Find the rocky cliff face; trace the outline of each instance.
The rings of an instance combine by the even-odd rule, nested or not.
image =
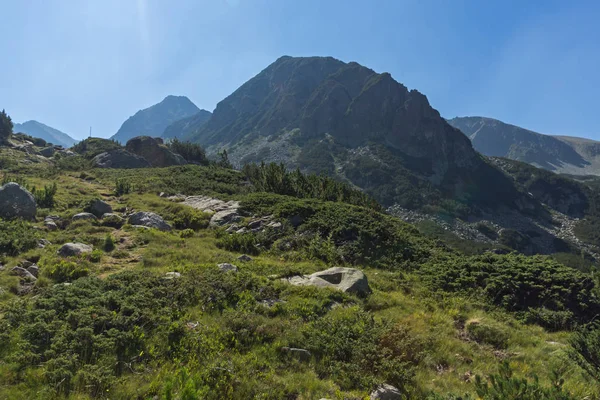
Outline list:
[[[173,123],[166,127],[161,137],[167,139],[178,138],[182,138],[186,136],[191,132],[200,127],[209,120],[212,115],[209,111],[204,110],[200,110],[199,112],[190,117],[179,120]]]
[[[347,63],[328,57],[293,58],[283,56],[218,104],[210,120],[190,134],[189,138],[207,147],[210,153],[226,147],[233,161],[239,164],[251,161],[279,161],[306,171],[323,172],[349,181],[373,194],[383,204],[401,203],[410,206],[428,203],[439,203],[448,198],[469,203],[512,203],[520,196],[508,178],[480,157],[463,134],[448,124],[430,104],[424,95],[397,82],[387,73],[380,74],[356,63]]]
[[[145,136],[160,137],[163,133],[166,127],[177,121],[190,117],[196,114],[200,111],[186,96],[167,96],[163,101],[150,107],[139,111],[124,122],[117,133],[110,138],[124,144],[130,139],[137,136]]]

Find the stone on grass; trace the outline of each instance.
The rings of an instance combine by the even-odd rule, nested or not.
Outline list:
[[[300,286],[306,286],[329,287],[346,292],[356,294],[360,296],[365,296],[371,293],[367,278],[362,271],[352,268],[338,267],[334,267],[329,269],[306,276],[295,276],[283,279],[293,285]]]
[[[101,217],[103,215],[108,213],[112,213],[112,208],[109,204],[102,200],[98,199],[95,199],[90,202],[89,207],[89,211],[97,217]]]
[[[219,211],[214,214],[211,218],[210,222],[210,226],[221,226],[232,223],[238,222],[243,218],[238,214],[237,210],[222,210],[224,211]]]
[[[29,272],[34,276],[37,278],[39,273],[39,268],[38,266],[34,264],[26,268],[28,272]]]
[[[165,279],[170,279],[168,280],[176,279],[181,277],[181,274],[179,272],[175,272],[171,271],[173,272],[167,272],[165,275]]]
[[[240,261],[245,262],[249,262],[253,260],[252,257],[249,256],[245,254],[244,254],[236,258]]]
[[[13,182],[9,182],[0,188],[0,218],[10,219],[11,218],[21,218],[31,220],[35,218],[37,211],[37,204],[32,194],[27,190],[18,184]]]
[[[222,264],[218,264],[218,268],[223,272],[229,272],[227,271],[237,272],[238,270],[237,266],[234,265],[229,263],[220,263]]]
[[[170,225],[166,223],[162,217],[157,214],[150,212],[138,212],[129,216],[128,222],[132,225],[138,225],[158,229],[162,231],[169,231],[172,229]]]
[[[22,278],[26,280],[34,281],[38,279],[30,272],[26,269],[21,267],[14,267],[11,271],[12,275],[17,275]]]
[[[125,223],[125,219],[120,216],[116,214],[112,213],[106,213],[102,215],[102,220],[101,222],[103,226],[106,226],[116,228],[121,228]]]
[[[97,219],[95,215],[91,213],[86,212],[82,212],[75,215],[72,218],[73,221],[82,220],[95,220]]]
[[[79,243],[65,243],[57,252],[57,254],[64,257],[75,256],[87,253],[91,253],[94,248],[90,245]]]

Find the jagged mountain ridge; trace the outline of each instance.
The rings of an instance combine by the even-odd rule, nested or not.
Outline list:
[[[600,175],[600,143],[592,140],[565,136],[556,136],[546,135],[532,131],[491,118],[479,117],[457,117],[447,121],[449,124],[460,130],[470,138],[476,150],[487,156],[504,157],[514,160],[528,163],[554,172],[581,175],[591,174]]]
[[[328,57],[284,57],[280,58],[219,103],[209,121],[196,129],[187,137],[205,146],[213,152],[226,147],[233,162],[240,164],[251,161],[277,161],[306,171],[323,172],[346,180],[364,189],[385,205],[399,203],[411,207],[451,199],[471,204],[504,204],[513,207],[520,195],[510,180],[501,171],[490,165],[475,151],[467,138],[458,130],[450,126],[430,104],[424,95],[397,82],[387,73],[379,74],[355,62],[347,63]]]
[[[193,129],[197,129],[209,120],[212,115],[209,111],[202,109],[199,112],[191,116],[174,122],[165,128],[165,129],[161,136],[166,139],[179,138],[187,136]]]
[[[125,144],[130,139],[137,136],[145,136],[160,137],[168,126],[175,122],[185,118],[192,117],[201,110],[185,96],[174,96],[170,95],[157,104],[139,111],[124,122],[116,134],[110,138]]]
[[[78,141],[65,133],[35,120],[31,120],[23,123],[18,123],[14,124],[13,131],[16,133],[23,133],[33,137],[39,138],[56,145],[60,145],[66,148],[73,146]]]

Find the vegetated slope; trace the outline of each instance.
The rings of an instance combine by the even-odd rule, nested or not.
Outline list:
[[[116,134],[110,138],[124,144],[130,139],[137,136],[145,136],[160,137],[163,133],[166,127],[176,121],[193,116],[200,111],[186,96],[170,96],[165,97],[161,102],[150,107],[139,111],[124,122]]]
[[[34,120],[30,120],[21,124],[18,123],[14,124],[13,132],[18,133],[24,133],[30,136],[40,138],[48,142],[56,145],[60,145],[66,148],[70,147],[76,143],[77,141],[65,133]]]
[[[513,208],[528,201],[520,195],[510,180],[477,153],[463,134],[449,125],[429,103],[424,95],[415,90],[409,90],[386,73],[379,74],[354,62],[347,63],[328,57],[295,58],[286,56],[279,59],[218,104],[210,120],[187,136],[214,152],[226,147],[231,160],[239,165],[253,161],[283,161],[288,167],[326,174],[348,181],[364,190],[385,205],[399,204],[414,208],[430,205],[456,210],[461,207],[497,207],[501,205]]]
[[[166,139],[181,138],[189,135],[191,131],[198,128],[208,121],[212,114],[208,111],[202,109],[197,113],[189,117],[176,121],[165,128],[162,137]]]
[[[593,362],[566,356],[572,338],[591,341],[598,330],[591,327],[576,334],[577,326],[594,318],[599,309],[594,275],[568,268],[547,257],[510,254],[464,255],[422,236],[414,227],[376,209],[347,203],[365,203],[359,194],[338,197],[353,190],[322,178],[283,172],[278,166],[265,166],[264,174],[253,172],[248,185],[244,174],[230,169],[194,165],[130,170],[68,170],[29,163],[26,171],[14,159],[8,173],[23,172],[19,177],[29,185],[58,184],[53,208],[40,211],[36,222],[0,221],[0,253],[11,253],[0,257],[0,289],[0,398],[132,398],[215,399],[364,398],[381,383],[392,384],[409,398],[453,399],[458,398],[528,398],[563,399],[598,398],[598,383],[584,375],[595,371]],[[334,266],[356,267],[366,274],[372,293],[364,297],[327,288],[292,286],[283,279]],[[162,192],[204,194],[241,203],[238,231],[208,226],[212,215],[156,194]],[[120,219],[72,220],[96,198],[105,200],[119,217],[134,211],[154,211],[174,227],[170,232],[115,224]],[[58,256],[57,249],[73,239],[95,246],[93,252],[72,257]],[[11,274],[12,267],[34,261],[39,266],[37,280]],[[0,157],[27,157],[26,153],[0,147]],[[235,263],[237,271],[221,271],[216,264]],[[51,215],[57,229],[46,229],[46,215]],[[581,353],[597,355],[596,348],[587,345]],[[253,255],[249,262],[237,259],[242,252]],[[39,239],[47,239],[44,249],[37,246]],[[117,186],[128,187],[127,192],[116,193]]]
[[[600,174],[600,143],[592,140],[565,136],[551,136],[538,133],[493,119],[482,117],[457,117],[447,121],[449,124],[460,130],[470,138],[475,149],[485,155],[490,156],[504,157],[524,162],[559,173],[580,174]]]

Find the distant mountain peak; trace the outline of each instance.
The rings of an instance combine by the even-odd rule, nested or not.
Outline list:
[[[162,101],[147,108],[138,111],[124,122],[117,133],[110,138],[125,144],[130,139],[137,136],[145,136],[160,137],[168,126],[177,121],[191,117],[197,114],[200,110],[190,99],[185,96],[168,95]]]
[[[226,147],[230,159],[239,166],[248,162],[275,161],[308,172],[325,173],[350,182],[371,194],[383,205],[399,204],[410,208],[423,206],[425,200],[435,202],[442,198],[461,199],[478,203],[509,204],[520,196],[511,182],[501,171],[485,162],[474,150],[468,138],[448,124],[430,104],[425,95],[398,82],[388,73],[378,73],[355,62],[347,63],[331,57],[298,57],[282,56],[220,102],[208,121],[189,130],[188,138],[205,146],[210,155]],[[491,181],[503,190],[504,198],[500,199],[489,186]]]
[[[524,162],[555,172],[582,175],[592,174],[600,176],[600,143],[592,140],[565,136],[552,136],[539,133],[489,117],[473,116],[469,117],[457,117],[450,119],[448,123],[460,130],[470,138],[476,150],[487,156],[502,157]]]
[[[24,133],[30,136],[40,138],[47,142],[62,146],[66,148],[73,146],[78,141],[67,134],[35,120],[29,120],[22,123],[18,123],[14,124],[13,131],[16,133]]]

